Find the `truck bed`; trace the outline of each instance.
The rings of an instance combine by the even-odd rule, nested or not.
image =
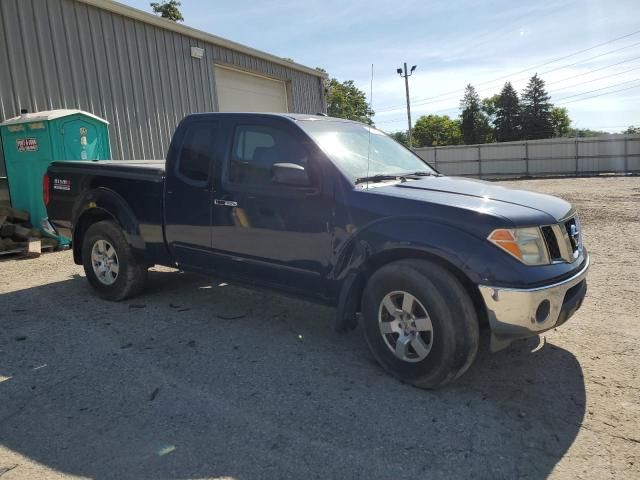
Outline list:
[[[62,235],[70,236],[73,228],[73,220],[93,202],[100,204],[99,196],[108,191],[115,193],[122,203],[121,207],[114,207],[114,211],[124,212],[126,208],[131,208],[131,217],[135,219],[135,232],[146,245],[146,249],[152,263],[165,264],[168,256],[163,241],[163,192],[165,172],[165,160],[128,160],[124,161],[91,161],[53,162],[48,171],[49,180],[52,186],[48,208],[49,220]]]
[[[63,172],[67,171],[80,174],[117,176],[118,177],[125,175],[128,179],[133,174],[141,174],[144,176],[163,177],[165,172],[165,159],[160,160],[126,160],[120,161],[116,160],[102,161],[85,161],[53,162],[51,166],[53,172]]]

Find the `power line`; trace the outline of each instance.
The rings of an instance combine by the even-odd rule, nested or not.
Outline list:
[[[540,75],[544,75],[551,72],[567,68],[613,53],[635,46],[640,45],[640,41],[636,43],[607,52],[567,65],[558,67],[541,73]],[[426,105],[433,103],[437,103],[454,98],[460,95],[460,90],[456,90],[454,94],[443,95],[430,97],[433,100],[425,101],[419,101],[413,102],[414,106]],[[481,92],[485,92],[493,89],[495,87],[491,86],[475,91]],[[396,110],[394,109],[385,109],[377,110],[380,112]],[[635,59],[640,58],[640,57],[635,57]],[[624,63],[623,61],[618,63]],[[475,85],[481,85],[481,83]]]
[[[556,99],[561,103],[554,103],[554,105],[560,105],[566,103],[570,103],[572,102],[563,102],[567,99],[576,97],[608,89],[638,81],[640,80],[640,78],[635,78],[637,79],[628,80],[596,89],[567,96]],[[451,107],[446,109],[442,109],[431,112],[431,114],[449,112],[459,109],[456,107]],[[608,78],[619,74],[626,73],[630,71],[640,69],[640,65],[632,69],[603,77],[598,78],[601,79]],[[393,120],[388,120],[380,122],[376,122],[376,124],[387,124],[396,123],[400,121],[398,118]],[[591,82],[595,80],[581,82],[571,86],[577,86]],[[592,99],[596,97],[588,97]],[[565,87],[566,89],[571,87]]]
[[[629,48],[640,45],[640,41],[635,43],[607,52],[585,59],[579,61],[572,64],[566,65],[549,70],[539,73],[542,75],[553,72],[559,70],[567,68],[592,60]]]
[[[627,84],[640,80],[640,78],[636,78],[631,80],[626,81],[600,88],[596,89],[567,96],[559,98],[558,101],[563,101],[569,98],[573,98],[574,97],[583,95],[598,91],[604,90],[610,88],[616,87],[618,86]]]
[[[600,94],[587,97],[583,98],[580,98],[572,100],[565,102],[558,103],[557,105],[563,105],[576,102],[590,99],[595,98],[602,96],[620,92],[640,87],[640,84],[638,84],[633,86],[620,89],[609,92],[605,92]],[[587,93],[589,92],[585,92],[585,94]]]
[[[578,74],[567,77],[547,84],[548,85],[556,84],[570,79],[582,76],[625,63],[635,60],[640,59],[640,56],[619,62]],[[624,71],[601,77],[597,79],[588,80],[555,90],[550,91],[553,96],[554,92],[574,87],[593,82],[593,81],[600,80],[619,75],[631,71],[636,70],[640,67],[634,67],[634,68]],[[449,99],[442,99],[437,101],[413,103],[414,106],[421,106],[433,103],[441,103]],[[388,111],[398,110],[397,109],[383,110],[378,110],[377,113],[382,113]],[[478,90],[478,93],[482,93],[491,89],[489,88],[488,88]],[[448,96],[452,99],[456,97]]]
[[[640,56],[638,56],[618,62],[601,67],[578,74],[577,74],[561,79],[546,83],[547,86],[563,82],[570,79],[575,78],[593,73],[609,68],[633,61],[639,59],[640,59]]]
[[[563,60],[600,47],[617,41],[640,33],[640,30],[633,32],[616,38],[585,49],[548,61],[538,65],[521,70],[505,76],[500,77],[494,80],[484,81],[476,85],[481,85],[508,78],[534,69],[554,63],[558,61]],[[623,49],[638,44],[638,43],[621,48]],[[617,50],[606,53],[607,54],[616,52]]]
[[[633,67],[635,68],[619,72],[590,80],[567,86],[554,90],[554,92],[557,92],[571,88],[593,82],[606,79],[640,69],[640,66]]]
[[[610,40],[569,54],[532,66],[526,68],[512,73],[482,82],[476,84],[476,86],[494,83],[501,80],[507,79],[519,74],[566,59],[617,41],[639,34],[640,30],[630,33]],[[452,94],[459,94],[460,90],[458,89],[447,92],[431,97],[422,98],[413,103],[417,104],[425,100],[433,100],[445,96],[449,96]],[[628,48],[639,44],[638,43],[630,45],[587,59],[568,66],[572,66],[576,64],[616,52],[622,49]],[[399,106],[395,105],[392,107],[386,107],[378,111],[386,111],[393,110]],[[558,69],[553,69],[544,73],[548,73]],[[558,68],[567,68],[567,66]]]
[[[565,101],[567,99],[581,96],[619,86],[640,81],[640,78],[636,78],[631,80],[584,92],[564,97],[562,97],[558,103],[554,103],[554,106],[564,105],[578,101],[585,100],[619,92],[635,88],[640,87],[640,84],[625,88],[586,97],[573,100]],[[389,120],[381,122],[376,122],[376,124],[382,125],[387,124],[398,123],[400,119],[395,120]],[[451,107],[453,108],[439,110],[431,113],[437,113],[446,112],[454,110],[459,110],[455,107]]]

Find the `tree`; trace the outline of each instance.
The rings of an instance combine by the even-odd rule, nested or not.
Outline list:
[[[327,84],[327,112],[329,116],[343,118],[373,125],[372,117],[375,113],[370,109],[364,92],[356,87],[352,80],[348,80],[341,83],[336,78],[331,78]]]
[[[522,119],[523,135],[525,139],[536,139],[551,138],[554,133],[551,112],[552,106],[550,102],[550,97],[545,89],[545,83],[536,73],[530,80],[522,95]]]
[[[610,134],[609,132],[596,130],[586,129],[582,129],[570,128],[567,135],[569,137],[594,137],[606,135]]]
[[[462,134],[459,120],[454,120],[445,115],[428,115],[426,116],[421,116],[416,122],[413,128],[413,134],[414,146],[425,147],[429,146],[452,145],[457,145],[462,143]]]
[[[490,97],[482,99],[481,104],[481,109],[486,115],[489,122],[494,123],[496,117],[500,95],[496,94]]]
[[[551,109],[551,118],[553,130],[553,137],[567,137],[570,131],[571,120],[570,120],[567,109],[564,107],[557,107],[553,106]]]
[[[522,134],[520,102],[516,91],[510,82],[506,82],[498,97],[496,104],[496,110],[494,123],[496,140],[499,142],[516,141],[520,139]]]
[[[406,131],[397,131],[389,134],[389,136],[406,147],[408,147],[408,132]]]
[[[163,18],[176,22],[181,21],[185,21],[179,9],[181,5],[181,1],[171,0],[161,2],[155,2],[149,3],[155,13],[160,15]]]
[[[640,134],[640,126],[638,127],[631,125],[622,133],[627,134]]]
[[[491,139],[491,129],[487,119],[481,108],[481,104],[480,99],[474,87],[470,84],[466,87],[464,96],[460,103],[460,107],[462,111],[461,116],[461,126],[462,136],[465,144],[472,144],[485,143]]]

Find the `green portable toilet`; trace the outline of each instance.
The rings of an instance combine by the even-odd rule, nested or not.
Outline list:
[[[27,113],[0,123],[0,135],[2,139],[11,204],[15,208],[29,211],[32,225],[47,233],[45,221],[47,214],[43,199],[42,179],[50,163],[54,161],[109,160],[111,156],[107,121],[89,113],[78,110],[53,110],[33,113]],[[57,238],[63,244],[68,244],[70,240],[63,238]]]

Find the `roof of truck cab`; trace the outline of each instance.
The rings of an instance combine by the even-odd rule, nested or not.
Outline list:
[[[292,113],[270,112],[205,112],[201,113],[194,113],[189,116],[197,116],[201,115],[206,116],[212,115],[213,116],[234,116],[243,115],[272,118],[274,117],[283,118],[296,121],[325,121],[349,123],[355,123],[360,124],[360,122],[341,118],[327,116],[322,114],[306,114]]]
[[[309,121],[327,121],[349,123],[361,123],[351,120],[342,118],[332,117],[324,115],[316,114],[297,114],[285,113],[280,115],[296,120]]]

